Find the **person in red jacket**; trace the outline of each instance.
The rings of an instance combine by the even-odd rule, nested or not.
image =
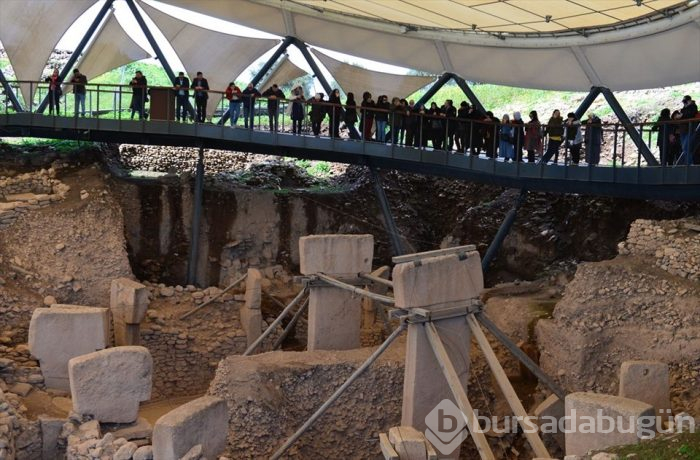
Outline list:
[[[228,87],[226,88],[225,95],[229,102],[229,107],[228,114],[230,118],[230,122],[231,127],[235,127],[237,123],[240,113],[240,107],[242,100],[242,93],[239,87],[234,82],[230,82]]]

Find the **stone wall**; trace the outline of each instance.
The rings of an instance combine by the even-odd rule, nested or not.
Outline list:
[[[239,459],[267,458],[334,392],[371,353],[371,348],[347,351],[276,352],[248,357],[231,356],[222,361],[208,392],[227,401],[230,415],[227,457]],[[283,457],[288,458],[378,458],[380,454],[378,434],[400,423],[401,402],[403,382],[403,348],[397,344],[381,357]]]
[[[5,200],[0,202],[0,229],[8,226],[20,216],[28,211],[48,206],[52,203],[64,199],[70,187],[55,178],[56,172],[54,168],[50,168],[11,177],[0,176],[0,199]]]
[[[246,335],[241,326],[239,311],[243,303],[242,287],[221,296],[222,302],[215,302],[184,320],[179,319],[181,315],[208,301],[222,290],[214,287],[199,290],[193,286],[167,286],[144,282],[151,292],[151,299],[146,320],[141,325],[141,344],[150,350],[154,364],[152,401],[170,397],[203,394],[209,386],[220,360],[230,355],[241,355],[247,348]],[[281,333],[280,327],[263,342],[262,350],[268,350]],[[272,315],[263,313],[263,330],[273,321]]]
[[[0,388],[0,460],[32,460],[41,458],[42,445],[39,422],[27,420],[26,409],[17,395],[3,392]]]
[[[626,241],[620,243],[618,247],[620,255],[632,255],[652,258],[655,265],[673,275],[692,280],[700,280],[700,219],[680,219],[682,220],[666,221],[638,220],[632,224]]]

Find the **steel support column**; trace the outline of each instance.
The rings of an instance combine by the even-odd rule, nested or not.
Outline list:
[[[173,84],[175,83],[176,76],[151,32],[138,9],[134,1],[135,0],[125,0],[127,4],[138,24],[148,41],[151,47],[154,51],[163,68]],[[191,118],[194,118],[195,114],[194,109],[188,97],[186,108]]]
[[[496,255],[509,232],[517,216],[518,211],[524,202],[527,195],[527,190],[522,188],[512,208],[506,215],[493,240],[487,250],[482,260],[482,270],[485,274],[488,270],[492,260]]]
[[[396,256],[402,255],[405,253],[402,245],[401,238],[391,211],[388,200],[383,187],[383,182],[380,175],[375,168],[370,165],[368,167],[370,171],[375,189],[375,191],[379,201],[387,233],[389,234],[393,255]]]
[[[199,147],[198,162],[196,168],[196,172],[194,190],[192,220],[188,265],[187,276],[187,284],[196,285],[196,280],[198,255],[203,196],[204,174],[205,167],[204,162],[203,147]]]
[[[114,0],[106,0],[104,5],[100,10],[81,40],[62,69],[59,74],[59,81],[63,82],[74,65],[85,49],[87,45],[102,21],[111,9],[114,2]],[[49,95],[47,94],[38,107],[36,111],[38,113],[43,113],[49,101]]]
[[[606,88],[601,88],[601,91],[607,102],[617,117],[636,146],[639,152],[644,158],[650,166],[658,166],[659,163],[649,149],[638,130],[633,126],[631,121],[624,110],[619,103],[610,89]]]
[[[23,112],[24,110],[22,106],[16,96],[1,70],[0,71],[0,83],[4,90],[6,96],[10,101],[15,111],[19,112]]]
[[[581,103],[574,113],[575,113],[577,119],[581,120],[583,116],[601,92],[601,88],[593,86],[588,94]]]

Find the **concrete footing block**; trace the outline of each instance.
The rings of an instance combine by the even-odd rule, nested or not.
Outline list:
[[[621,364],[620,375],[619,396],[644,402],[653,406],[660,417],[669,418],[671,414],[670,389],[669,369],[667,364],[655,361],[626,361]]]

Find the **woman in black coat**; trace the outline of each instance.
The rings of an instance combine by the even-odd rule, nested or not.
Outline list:
[[[340,97],[340,93],[339,89],[334,89],[329,97],[329,103],[334,105],[328,106],[328,112],[330,119],[330,134],[331,138],[340,138],[340,133],[339,128],[341,120],[342,114],[342,105]]]
[[[321,126],[327,112],[326,104],[323,104],[324,100],[324,95],[321,93],[317,93],[314,97],[308,100],[307,102],[311,107],[309,115],[311,120],[312,131],[315,136],[320,136]]]
[[[670,123],[672,121],[670,109],[664,108],[660,113],[660,115],[656,122],[652,127],[652,131],[657,131],[658,133],[656,144],[659,148],[661,164],[672,165],[676,162],[674,156],[669,154],[671,150],[670,147],[675,140],[674,129],[675,131],[676,126]]]
[[[360,140],[361,137],[355,126],[358,121],[357,104],[354,98],[354,93],[350,92],[347,94],[345,110],[344,121],[348,129],[350,138],[354,140]]]

